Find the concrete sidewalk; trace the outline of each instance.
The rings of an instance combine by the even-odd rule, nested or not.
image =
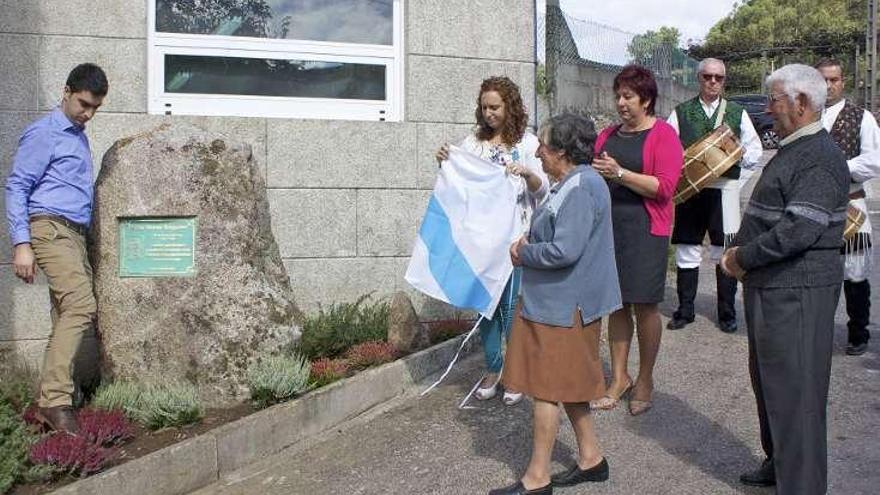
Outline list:
[[[528,461],[531,439],[529,402],[507,408],[497,399],[465,411],[456,406],[480,375],[481,355],[460,364],[459,374],[425,398],[405,397],[326,436],[317,444],[286,451],[248,467],[196,493],[232,495],[255,494],[478,494],[515,481]],[[655,408],[643,417],[630,417],[625,407],[595,415],[601,446],[611,465],[611,479],[605,483],[556,490],[560,493],[643,494],[770,494],[772,489],[747,488],[738,483],[739,473],[756,467],[762,458],[754,399],[748,379],[745,323],[739,306],[740,331],[725,335],[715,328],[714,268],[704,262],[697,305],[697,321],[680,331],[665,331],[655,378]],[[877,494],[880,482],[880,331],[875,330],[869,353],[859,357],[845,356],[846,332],[842,300],[838,310],[829,409],[829,474],[831,494]],[[554,472],[574,462],[576,446],[571,428],[564,418],[554,454]],[[674,280],[670,280],[662,309],[665,323],[675,306]],[[874,315],[880,311],[880,277],[874,272]],[[630,373],[637,372],[635,350]],[[876,226],[880,215],[872,214]],[[607,364],[607,348],[602,349]]]

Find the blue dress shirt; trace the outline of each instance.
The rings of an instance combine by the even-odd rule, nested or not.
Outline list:
[[[92,159],[88,139],[82,127],[71,122],[60,109],[56,109],[30,125],[21,136],[11,172],[6,183],[6,210],[10,237],[13,245],[30,242],[29,216],[39,214],[49,214],[61,216],[72,222],[88,226],[91,221],[94,188]]]

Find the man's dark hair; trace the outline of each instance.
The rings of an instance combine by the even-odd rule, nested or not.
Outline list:
[[[837,59],[831,58],[823,58],[814,65],[813,67],[818,70],[827,67],[837,67],[841,69],[841,75],[843,72],[843,65],[841,61]]]
[[[90,91],[94,96],[102,97],[106,95],[108,91],[108,81],[105,73],[98,65],[91,63],[84,63],[77,66],[69,73],[66,84],[72,93],[84,91]]]

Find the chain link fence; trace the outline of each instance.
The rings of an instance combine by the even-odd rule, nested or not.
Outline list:
[[[588,20],[577,19],[560,10],[553,10],[546,16],[538,16],[538,26],[537,47],[539,62],[545,63],[547,41],[550,40],[552,52],[550,56],[555,56],[557,64],[579,65],[614,70],[631,63],[638,63],[652,70],[658,78],[668,79],[680,84],[693,87],[697,86],[697,61],[687,56],[685,52],[673,43],[665,42],[661,36],[647,36],[629,32]]]

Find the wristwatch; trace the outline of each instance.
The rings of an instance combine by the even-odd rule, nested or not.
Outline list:
[[[622,178],[624,174],[624,170],[622,167],[618,167],[616,175],[616,177],[618,180],[622,179]]]

